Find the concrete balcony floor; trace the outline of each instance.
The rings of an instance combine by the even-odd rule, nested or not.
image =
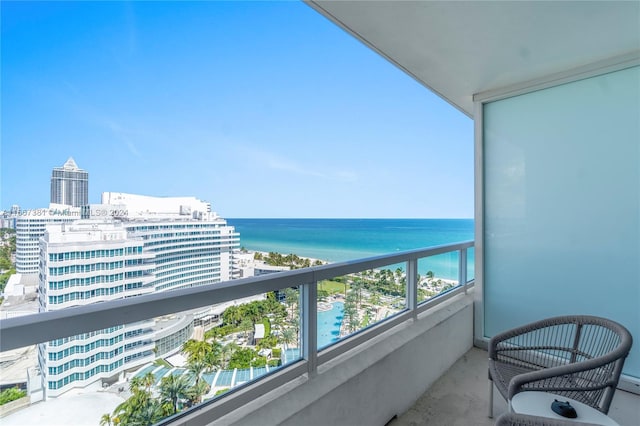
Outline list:
[[[488,390],[487,367],[487,352],[477,348],[472,348],[449,369],[426,393],[422,395],[408,411],[389,422],[389,426],[413,426],[422,425],[455,426],[493,426],[496,418],[507,410],[507,405],[497,390],[494,390],[494,419],[487,418],[489,397]],[[617,389],[608,415],[622,426],[640,426],[640,396]]]

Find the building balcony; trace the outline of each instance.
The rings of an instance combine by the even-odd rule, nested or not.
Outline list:
[[[430,424],[491,425],[494,421],[487,418],[487,353],[473,345],[483,346],[474,335],[475,312],[478,295],[473,280],[467,278],[469,271],[467,253],[474,244],[470,242],[406,252],[261,276],[86,306],[2,321],[2,351],[115,325],[133,322],[203,307],[203,303],[223,303],[276,290],[299,288],[300,355],[285,362],[284,366],[180,413],[162,420],[160,424],[302,424],[377,425]],[[327,345],[319,342],[318,315],[326,302],[318,300],[318,291],[326,280],[338,277],[357,277],[364,272],[399,265],[403,270],[404,296],[389,297],[388,306],[397,306],[388,315]],[[424,298],[419,273],[432,256],[454,256],[457,261],[457,280],[451,280],[451,287],[432,297]],[[609,415],[621,425],[636,425],[640,419],[637,396],[619,389]],[[64,396],[27,409],[58,407],[65,402]],[[506,410],[506,403],[497,395],[493,414],[497,416]],[[74,406],[69,412],[82,416]],[[10,424],[15,414],[3,420]]]
[[[390,426],[429,425],[439,425],[462,426],[472,425],[481,426],[493,426],[497,417],[508,410],[507,404],[494,389],[494,419],[487,418],[487,413],[489,398],[487,386],[487,354],[486,350],[474,347],[460,358],[405,412],[389,423]],[[633,425],[640,424],[640,395],[618,389],[615,395],[608,416],[621,425]]]

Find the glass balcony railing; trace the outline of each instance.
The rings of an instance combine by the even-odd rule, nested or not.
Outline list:
[[[244,397],[238,391],[250,386],[261,394],[305,374],[312,374],[322,364],[466,289],[473,282],[468,253],[474,242],[459,243],[229,281],[212,285],[164,292],[3,320],[0,331],[0,356],[24,347],[31,347],[31,375],[25,387],[31,400],[56,397],[71,389],[95,384],[120,398],[112,408],[104,404],[102,415],[121,418],[136,410],[124,404],[129,412],[120,413],[116,407],[134,397],[148,402],[145,409],[155,413],[153,421],[170,423],[197,405],[210,405],[220,417],[238,405],[233,399]],[[178,388],[181,393],[168,397],[170,388]]]

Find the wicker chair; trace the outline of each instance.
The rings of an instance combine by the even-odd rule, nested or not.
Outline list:
[[[505,413],[496,420],[495,426],[598,426],[595,424],[576,421],[568,421],[557,419],[535,416],[512,413]]]
[[[493,383],[509,404],[515,394],[526,391],[544,391],[568,397],[581,402],[607,414],[626,358],[632,345],[632,337],[625,327],[608,319],[590,316],[564,316],[546,319],[506,331],[491,338],[489,344],[489,380],[490,390],[489,417],[493,417]]]

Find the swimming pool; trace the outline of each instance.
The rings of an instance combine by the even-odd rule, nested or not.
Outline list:
[[[319,311],[317,317],[317,344],[319,349],[325,347],[338,340],[340,336],[340,328],[343,318],[343,302],[332,302],[332,309],[328,311]]]
[[[340,329],[343,318],[343,302],[332,302],[332,309],[328,311],[319,311],[317,315],[317,339],[318,349],[323,348],[339,340],[340,336]],[[289,348],[283,351],[283,363],[286,364],[298,359],[301,357],[300,348]]]

